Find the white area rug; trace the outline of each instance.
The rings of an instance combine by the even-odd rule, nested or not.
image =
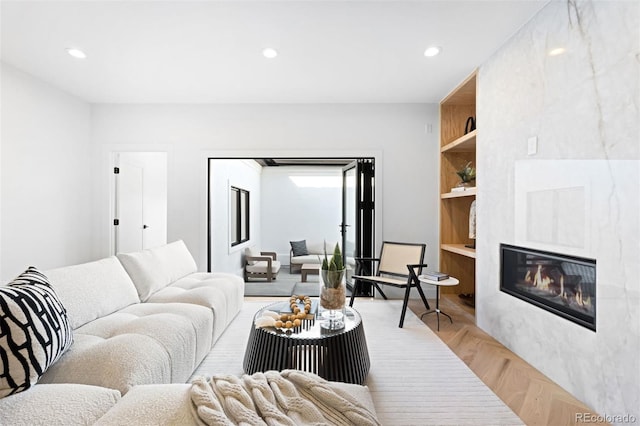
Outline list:
[[[357,300],[354,307],[362,314],[371,363],[371,367],[366,384],[370,389],[380,422],[384,425],[523,425],[522,421],[425,325],[408,309],[403,329],[397,327],[402,301]],[[218,373],[243,374],[242,363],[252,318],[256,311],[268,303],[246,302],[242,310],[195,372],[193,376],[208,376]]]

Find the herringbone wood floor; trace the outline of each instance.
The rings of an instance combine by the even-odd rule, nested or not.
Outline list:
[[[456,295],[441,295],[440,309],[453,317],[453,325],[445,316],[440,316],[440,331],[436,331],[437,325],[436,314],[423,315],[423,320],[470,368],[474,373],[528,425],[555,426],[581,424],[578,417],[586,412],[596,416],[595,412],[476,326],[473,308],[464,305]],[[409,305],[410,309],[419,316],[426,311],[421,301],[412,299]],[[429,300],[431,307],[435,307],[435,300]],[[608,423],[589,423],[592,425]]]

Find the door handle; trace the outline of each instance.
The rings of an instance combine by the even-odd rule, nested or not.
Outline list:
[[[143,225],[143,229],[145,229],[149,228],[149,226],[145,224]]]

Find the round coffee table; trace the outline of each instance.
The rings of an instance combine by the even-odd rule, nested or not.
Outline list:
[[[360,314],[352,308],[347,307],[345,313],[345,328],[338,330],[329,330],[322,328],[316,319],[304,319],[301,326],[286,331],[272,327],[255,328],[255,319],[261,316],[264,309],[279,312],[286,312],[289,306],[287,302],[279,302],[267,306],[257,312],[253,319],[245,353],[243,366],[246,374],[250,374],[272,370],[296,369],[314,373],[328,380],[359,384],[363,384],[370,368],[370,362],[365,335]]]

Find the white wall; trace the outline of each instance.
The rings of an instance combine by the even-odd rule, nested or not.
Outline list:
[[[31,265],[45,269],[83,262],[91,259],[92,238],[91,205],[90,105],[22,72],[2,63],[2,103],[1,224],[1,257],[2,281],[6,282]]]
[[[262,243],[265,250],[277,251],[279,260],[284,264],[289,264],[290,241],[306,240],[310,242],[319,242],[326,241],[335,243],[341,239],[339,225],[342,219],[342,173],[340,167],[264,167],[262,175],[262,203],[261,208],[262,226]],[[289,176],[325,176],[337,179],[338,186],[332,187],[299,187],[291,180]]]
[[[383,217],[380,239],[422,241],[429,245],[427,260],[429,264],[437,264],[438,221],[437,200],[437,165],[438,145],[437,106],[416,104],[366,105],[93,105],[92,110],[92,137],[95,148],[96,168],[102,163],[106,148],[117,150],[132,146],[139,150],[158,150],[157,145],[169,152],[169,175],[168,240],[183,239],[193,254],[201,271],[206,269],[207,224],[206,217],[207,158],[226,152],[246,152],[248,158],[256,152],[277,154],[294,152],[301,156],[321,150],[339,156],[345,153],[380,151],[384,161],[377,165],[376,175],[383,191],[376,210]],[[96,229],[96,253],[104,253],[108,248],[103,229]],[[108,210],[99,198],[96,202],[99,214]],[[425,124],[432,124],[433,133],[425,134]],[[105,190],[96,187],[96,194]]]
[[[639,277],[640,241],[640,99],[638,58],[640,50],[640,5],[636,2],[551,2],[529,23],[480,68],[478,97],[477,222],[477,324],[603,416],[631,415],[640,420],[640,364],[640,283]],[[499,291],[499,243],[507,243],[593,258],[597,261],[597,328],[594,332]],[[584,198],[571,208],[556,210],[556,215],[542,215],[533,223],[527,223],[527,215],[541,209],[526,205],[527,195],[535,191],[553,191],[564,188],[578,188]],[[527,157],[527,138],[538,136],[538,154]],[[557,47],[567,48],[564,54],[550,57],[546,52]],[[554,226],[562,227],[553,233]]]
[[[211,159],[210,164],[210,195],[211,217],[211,271],[228,272],[243,275],[243,248],[253,246],[260,247],[261,241],[261,181],[261,166],[252,160]],[[250,216],[249,241],[231,247],[229,219],[230,219],[230,185],[249,191]]]

